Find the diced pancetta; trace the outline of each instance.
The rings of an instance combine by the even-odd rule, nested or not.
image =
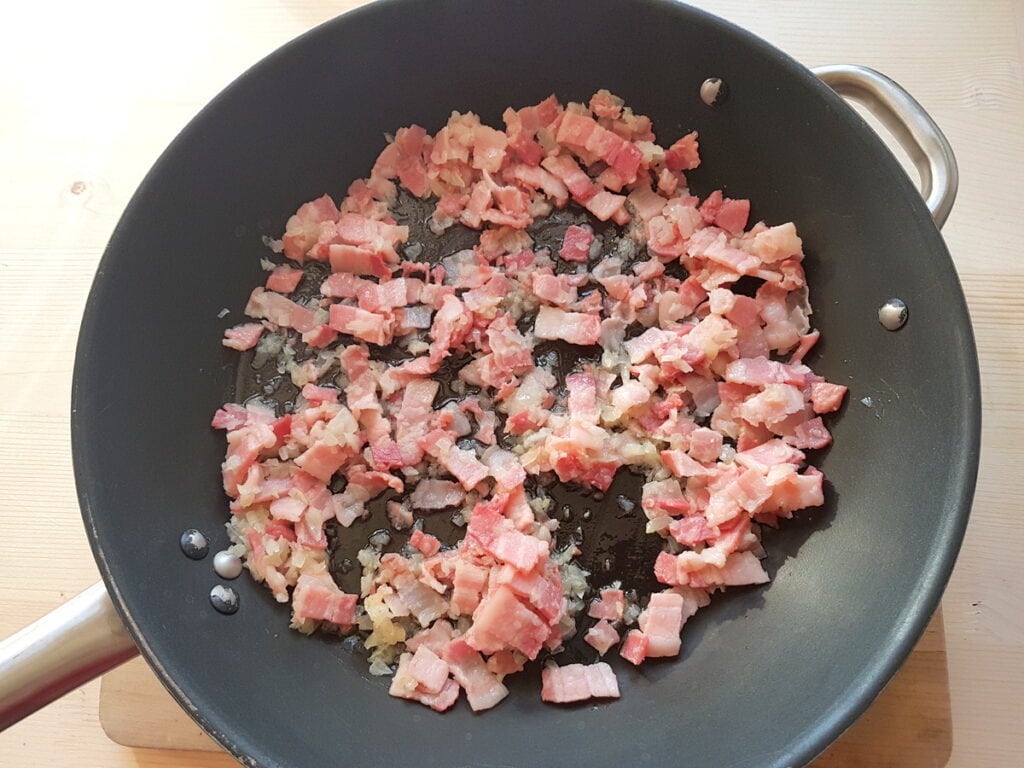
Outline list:
[[[541,339],[556,340],[560,339],[572,344],[581,345],[592,345],[597,343],[600,337],[601,329],[601,322],[598,316],[564,311],[551,307],[544,306],[538,312],[534,327],[534,333],[536,337]]]
[[[542,672],[542,700],[552,703],[567,703],[585,700],[592,698],[618,698],[620,694],[616,678],[610,666],[602,661],[591,665],[573,664],[563,666],[547,665]]]
[[[217,410],[211,425],[228,433],[222,477],[232,516],[228,529],[251,574],[291,608],[294,629],[360,630],[376,674],[394,672],[389,693],[445,712],[465,689],[472,710],[492,708],[509,693],[501,680],[579,633],[602,656],[615,648],[631,664],[679,654],[681,627],[719,589],[767,582],[758,528],[824,502],[823,477],[805,455],[833,441],[824,415],[840,410],[848,388],[827,382],[805,364],[820,337],[811,326],[802,242],[793,223],[749,225],[750,202],[715,191],[703,199],[691,195],[685,173],[701,164],[695,131],[662,148],[649,120],[603,89],[586,102],[562,107],[555,98],[503,114],[505,130],[484,125],[476,114],[454,112],[436,135],[415,124],[397,129],[365,178],[353,181],[339,206],[327,195],[302,205],[270,248],[286,257],[250,295],[245,312],[256,321],[227,329],[222,344],[274,363],[299,391],[280,414],[257,400]],[[607,491],[623,465],[648,473],[640,501],[648,533],[666,541],[650,568],[666,589],[637,604],[613,583],[582,609],[586,588],[566,551],[553,552],[558,521],[542,488],[549,478]],[[381,553],[379,540],[360,552],[360,595],[343,593],[330,576],[327,521],[350,527],[380,505],[394,529],[412,531],[400,552]],[[608,664],[549,666],[542,672],[544,701],[569,702],[620,695]],[[434,260],[435,243],[409,241],[408,212],[394,208],[407,194],[424,202],[426,223],[436,235],[460,222],[477,240]],[[466,532],[457,542],[426,533],[421,517],[443,510]],[[535,222],[574,201],[560,238]],[[330,264],[317,296],[304,288],[324,266],[295,267],[309,260]],[[633,514],[635,500],[618,497],[621,514]],[[576,345],[578,361],[559,346],[548,341]]]

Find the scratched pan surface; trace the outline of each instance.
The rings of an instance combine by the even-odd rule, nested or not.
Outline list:
[[[790,766],[806,763],[854,720],[905,658],[937,603],[960,545],[974,487],[979,437],[979,387],[974,345],[963,297],[947,250],[911,183],[865,124],[810,73],[757,38],[704,14],[669,2],[461,0],[442,4],[410,0],[377,4],[321,26],[269,57],[236,81],[194,120],[161,157],[125,211],[96,276],[80,335],[73,393],[73,446],[83,516],[103,575],[127,626],[161,679],[204,728],[245,764],[321,768],[326,765],[515,766],[589,765]],[[287,630],[288,614],[262,587],[242,578],[240,613],[225,618],[206,605],[213,570],[182,557],[176,541],[184,527],[198,526],[220,546],[226,506],[218,478],[224,438],[207,427],[213,409],[236,396],[237,358],[218,343],[258,280],[262,235],[278,235],[297,204],[327,191],[339,198],[351,180],[366,175],[386,132],[415,121],[436,131],[452,109],[473,110],[496,124],[505,106],[533,104],[551,93],[580,101],[604,86],[650,117],[664,139],[699,130],[704,163],[690,181],[701,195],[716,187],[754,201],[753,216],[772,222],[795,220],[804,239],[817,326],[824,336],[812,363],[819,372],[851,387],[852,396],[835,424],[836,445],[818,460],[828,479],[827,504],[768,537],[770,586],[722,595],[686,625],[681,659],[634,668],[617,663],[621,701],[557,708],[540,704],[538,675],[513,677],[510,697],[493,712],[475,717],[463,703],[444,716],[386,695],[386,681],[368,676],[365,663],[338,641],[305,638]],[[911,321],[896,335],[883,331],[875,319],[876,308],[892,295],[908,301]],[[699,101],[698,86],[709,75],[726,79],[732,98],[714,109]],[[592,502],[591,540],[601,540],[602,522],[616,511],[613,492],[605,500],[575,499],[575,510]]]

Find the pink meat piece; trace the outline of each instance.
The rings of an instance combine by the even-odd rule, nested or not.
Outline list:
[[[587,151],[603,160],[613,168],[624,183],[632,183],[636,178],[642,155],[638,148],[618,135],[597,124],[589,115],[583,115],[573,112],[565,112],[556,136],[558,143]]]
[[[642,363],[659,354],[660,350],[672,343],[676,338],[673,334],[656,327],[646,329],[642,334],[627,341],[623,345],[629,355],[631,364]]]
[[[333,304],[330,308],[330,327],[339,332],[349,334],[358,339],[380,346],[385,346],[392,341],[393,319],[383,315],[375,314],[359,308],[343,304]]]
[[[678,655],[681,646],[680,633],[683,622],[682,610],[683,606],[683,598],[678,594],[671,592],[653,593],[647,607],[640,615],[639,620],[640,629],[648,639],[647,657],[665,657]]]
[[[479,650],[487,651],[495,641],[502,647],[517,650],[532,660],[536,657],[550,633],[550,627],[536,614],[519,600],[509,587],[503,585],[489,592],[483,599],[473,614],[473,623],[465,637],[467,643]]]
[[[751,551],[728,553],[723,564],[717,565],[707,562],[705,556],[692,552],[684,552],[676,557],[664,552],[660,553],[655,564],[655,574],[659,582],[675,586],[687,586],[700,588],[720,586],[735,586],[766,583],[769,578],[757,558]]]
[[[339,218],[335,226],[334,234],[338,243],[356,246],[380,255],[386,263],[397,264],[400,260],[394,248],[395,244],[407,242],[408,236],[408,227],[391,224],[354,213],[343,213]],[[321,239],[323,239],[325,227],[321,227]]]
[[[708,526],[708,520],[702,515],[694,515],[674,520],[669,526],[669,533],[676,541],[683,545],[692,547],[712,539],[715,535],[714,530]]]
[[[426,556],[429,557],[437,553],[440,549],[441,544],[439,539],[429,534],[425,534],[421,529],[415,529],[409,539],[409,544],[417,549]]]
[[[395,168],[400,183],[416,197],[424,197],[430,190],[426,162],[431,153],[432,140],[421,126],[413,125],[396,131],[394,146],[397,150],[397,157],[395,161]]]
[[[611,119],[617,119],[621,114],[624,103],[622,99],[612,94],[607,89],[601,89],[592,96],[589,102],[589,107],[592,112],[599,117],[603,117]]]
[[[622,183],[631,184],[637,180],[640,167],[643,162],[643,152],[636,144],[624,140],[613,153],[610,159],[606,159]]]
[[[847,387],[826,382],[816,382],[811,385],[811,400],[815,414],[823,414],[833,412],[839,409],[848,390]]]
[[[623,589],[601,589],[599,598],[592,602],[588,610],[588,616],[597,619],[606,619],[613,622],[622,620],[626,603]]]
[[[532,277],[531,290],[537,297],[546,303],[561,307],[566,307],[578,300],[578,290],[575,286],[568,283],[564,276],[558,276],[550,274],[534,273]]]
[[[611,404],[622,413],[628,413],[650,401],[651,391],[645,386],[639,382],[630,380],[610,392]]]
[[[477,415],[478,430],[474,435],[475,440],[487,445],[494,445],[497,440],[495,433],[495,429],[497,426],[497,414],[492,411],[488,411]]]
[[[593,375],[586,373],[579,373],[566,376],[566,386],[568,390],[567,405],[571,418],[575,421],[582,423],[596,424],[598,419],[598,413],[596,395],[596,383]]]
[[[461,558],[455,565],[455,574],[451,599],[452,615],[470,615],[479,604],[481,595],[487,587],[489,573],[488,569]]]
[[[766,477],[766,481],[771,491],[771,496],[762,511],[787,515],[794,511],[810,507],[820,506],[824,503],[823,486],[823,476],[820,471],[813,467],[808,467],[803,474],[798,474],[792,465],[780,465],[779,470],[770,472]]]
[[[602,661],[591,665],[571,664],[559,667],[554,665],[546,666],[542,672],[542,700],[551,703],[567,703],[586,700],[592,698],[618,698],[620,694],[616,678],[610,666]]]
[[[459,480],[465,490],[471,490],[490,474],[488,467],[480,462],[471,450],[459,448],[449,436],[443,435],[432,440],[429,434],[420,440],[420,446],[437,461],[451,474]]]
[[[358,306],[362,309],[374,313],[386,313],[400,307],[405,307],[409,302],[409,292],[406,278],[398,278],[379,283],[366,282],[357,289]]]
[[[555,340],[560,339],[572,344],[583,345],[593,345],[597,343],[600,337],[600,316],[568,312],[545,306],[540,308],[537,315],[534,328],[535,336],[540,339]]]
[[[281,327],[292,328],[301,333],[313,330],[316,326],[315,317],[313,312],[280,294],[266,291],[262,287],[258,287],[253,290],[245,309],[245,314],[251,317],[265,319]]]
[[[482,533],[479,527],[473,527],[473,521],[476,517],[476,512],[470,522],[471,527],[467,529],[467,535],[475,536],[487,552],[497,559],[510,565],[523,572],[532,571],[548,554],[549,546],[547,542],[520,532],[516,530],[496,528],[491,532]]]
[[[602,189],[587,200],[584,205],[598,220],[603,221],[613,220],[617,224],[624,225],[629,222],[631,217],[625,207],[626,196],[612,193]]]
[[[765,481],[765,474],[755,469],[748,469],[741,472],[726,485],[725,491],[730,494],[740,508],[751,514],[756,513],[772,494]]]
[[[562,181],[568,189],[573,198],[579,202],[584,203],[592,198],[598,192],[598,188],[572,157],[566,154],[546,156],[541,162],[543,168]]]
[[[325,222],[336,222],[340,215],[337,207],[327,194],[319,198],[302,205],[286,224],[286,229],[282,238],[284,253],[286,257],[301,264],[311,248],[316,245],[320,236],[321,224]]]
[[[556,206],[561,207],[568,201],[569,191],[565,184],[556,176],[539,166],[534,166],[523,164],[516,164],[507,168],[505,172],[505,178],[531,190],[539,190],[555,202]]]
[[[785,364],[762,357],[755,358],[741,358],[727,364],[723,379],[728,382],[748,385],[763,388],[771,384],[787,384],[798,387],[804,387],[811,370],[802,365]]]
[[[312,404],[325,403],[337,403],[339,396],[339,390],[333,387],[319,386],[308,382],[301,390],[301,395]]]
[[[556,141],[560,144],[574,146],[580,148],[586,147],[587,143],[596,132],[607,133],[599,127],[592,117],[575,112],[567,111],[564,115],[556,135]]]
[[[296,522],[301,519],[306,509],[307,505],[304,500],[290,496],[287,496],[273,500],[269,507],[269,511],[272,518]]]
[[[800,465],[804,460],[804,454],[799,450],[778,439],[771,439],[753,448],[736,453],[735,462],[742,466],[758,469],[764,473],[769,467],[782,464]]]
[[[333,271],[338,272],[350,273],[356,275],[372,275],[382,279],[390,277],[391,269],[380,254],[372,250],[355,245],[332,243],[326,247],[328,259]]]
[[[338,335],[336,331],[330,328],[329,325],[321,324],[313,328],[313,329],[302,334],[302,341],[308,345],[317,348],[322,348],[328,346],[336,340]]]
[[[486,665],[488,670],[500,678],[507,675],[522,671],[525,665],[522,661],[518,660],[514,652],[503,650],[491,655],[487,660]]]
[[[211,424],[212,428],[219,429],[236,430],[243,426],[247,420],[249,412],[244,406],[233,403],[228,403],[216,411]]]
[[[433,402],[440,386],[439,382],[427,379],[414,379],[406,384],[400,408],[395,421],[395,439],[399,446],[407,466],[418,464],[422,460],[424,453],[419,446],[419,440],[427,434],[428,428],[427,424],[429,416],[432,412]]]
[[[646,222],[661,214],[665,207],[667,200],[652,190],[648,184],[636,188],[628,195],[627,200],[642,221]]]
[[[413,523],[413,515],[407,504],[392,500],[386,503],[386,513],[391,526],[396,530],[404,530],[410,527]]]
[[[398,667],[389,689],[389,695],[417,701],[439,712],[445,711],[454,705],[458,697],[460,686],[455,680],[447,679],[438,693],[431,693],[419,687],[419,682],[410,672],[411,661],[414,657],[414,653],[404,653],[400,656]]]
[[[607,620],[602,619],[587,631],[584,638],[586,642],[597,650],[602,657],[609,649],[617,644],[620,639],[618,633]]]
[[[462,503],[465,497],[465,492],[459,484],[451,481],[436,479],[426,478],[419,481],[410,497],[410,501],[414,509],[426,511],[434,511],[456,506]]]
[[[725,565],[721,570],[720,575],[723,584],[729,586],[738,586],[765,583],[770,580],[760,562],[752,552],[740,552],[731,554],[727,557]]]
[[[647,482],[642,488],[641,505],[649,517],[653,517],[655,513],[659,511],[677,514],[687,511],[690,507],[689,501],[685,498],[678,480],[670,478],[665,480]]]
[[[671,145],[665,152],[665,165],[670,171],[690,170],[696,168],[700,163],[698,148],[697,133],[693,132],[681,138]]]
[[[482,125],[477,125],[473,132],[473,155],[472,166],[478,170],[494,173],[498,172],[503,164],[508,143],[508,137],[504,132]]]
[[[664,464],[672,473],[675,477],[694,477],[706,475],[709,471],[709,469],[686,453],[680,450],[666,450],[661,452],[660,456]]]
[[[740,515],[725,523],[718,526],[718,534],[711,539],[710,543],[718,549],[727,554],[746,549],[757,538],[752,535],[751,519],[744,515]]]
[[[347,446],[324,442],[317,442],[312,445],[295,460],[296,464],[310,474],[325,482],[329,482],[332,477],[345,463],[353,455],[353,451]]]
[[[340,211],[344,213],[353,212],[372,218],[384,220],[388,217],[388,201],[393,200],[397,191],[394,184],[379,174],[372,174],[370,179],[357,179],[348,186],[346,197],[340,205]]]
[[[430,331],[431,345],[431,358],[440,360],[448,356],[451,350],[462,344],[471,322],[471,314],[467,312],[463,303],[453,295],[444,296],[442,305],[435,315]]]
[[[750,207],[750,200],[724,198],[713,220],[715,225],[734,235],[742,232],[746,226],[749,215]]]
[[[488,670],[482,656],[464,639],[458,638],[451,641],[444,650],[443,657],[448,664],[453,677],[466,692],[468,701],[473,711],[481,711],[494,707],[508,695],[508,690],[496,676]]]
[[[717,461],[721,452],[723,444],[723,437],[721,433],[704,427],[700,427],[690,433],[690,446],[688,450],[689,455],[698,461],[711,462]]]
[[[767,281],[759,288],[755,297],[764,326],[764,334],[770,349],[783,353],[795,346],[806,329],[797,323],[787,303],[788,291]]]
[[[819,416],[799,424],[794,428],[792,437],[784,438],[796,447],[802,449],[821,449],[831,444],[832,438],[830,433]]]
[[[559,256],[564,260],[574,262],[587,263],[590,247],[594,240],[594,234],[590,229],[571,224],[565,232],[562,245],[559,251]]]
[[[303,271],[286,265],[282,265],[273,269],[266,282],[266,290],[282,293],[291,293],[296,289],[302,278]]]
[[[524,229],[531,223],[532,219],[529,213],[529,197],[520,188],[509,186],[498,186],[485,172],[485,180],[490,188],[492,198],[497,204],[497,208],[491,207],[480,213],[483,221],[520,230]]]
[[[796,232],[795,226],[791,221],[783,224],[766,228],[755,235],[749,247],[753,253],[764,262],[775,263],[782,261],[790,257],[802,255],[802,242]]]
[[[374,284],[370,281],[365,280],[350,272],[336,272],[328,276],[321,285],[320,291],[323,296],[331,298],[356,298],[362,286]]]
[[[399,445],[386,437],[381,440],[371,444],[370,453],[370,463],[373,470],[385,471],[404,466],[405,462]],[[382,425],[387,428],[387,420],[380,420]]]
[[[649,647],[649,640],[647,636],[639,630],[634,629],[628,632],[624,643],[620,650],[620,655],[629,662],[635,665],[641,664],[646,658]]]
[[[406,641],[406,646],[409,651],[415,653],[422,646],[428,647],[436,656],[443,656],[444,649],[453,638],[453,629],[451,623],[441,618],[427,628],[419,631]]]
[[[422,583],[412,573],[404,573],[394,579],[392,583],[400,599],[407,607],[410,613],[422,626],[426,626],[447,613],[448,603],[444,598],[432,589]]]
[[[820,338],[820,334],[817,330],[813,332],[800,336],[796,347],[792,352],[790,356],[790,363],[800,363],[816,344]]]
[[[526,473],[516,455],[509,451],[495,447],[485,450],[482,459],[484,464],[488,467],[490,474],[497,482],[500,488],[509,491],[521,486],[526,478]]]
[[[502,569],[497,579],[499,583],[506,585],[519,596],[526,599],[537,613],[550,624],[556,624],[564,612],[564,602],[561,577],[558,569],[549,565],[546,569],[527,572],[508,566]]]
[[[225,330],[222,342],[223,346],[240,351],[245,351],[255,347],[263,333],[265,327],[260,323],[248,323],[246,324],[241,324]]]
[[[522,375],[534,369],[534,365],[531,346],[517,328],[513,319],[508,315],[497,316],[489,325],[486,334],[488,342],[491,348],[494,362],[505,374]]]
[[[740,405],[738,413],[743,419],[752,424],[770,424],[782,421],[791,414],[801,411],[804,406],[804,398],[801,390],[789,384],[773,384],[767,384],[763,392],[752,396]]]
[[[481,181],[474,185],[468,201],[460,216],[461,223],[470,228],[479,229],[483,222],[483,215],[489,210],[493,203],[492,191],[488,185]]]
[[[374,498],[388,488],[400,493],[404,490],[404,485],[401,479],[387,472],[367,471],[365,466],[359,465],[348,469],[345,474],[348,480],[347,493],[357,496],[364,501]]]
[[[292,595],[293,622],[307,619],[327,621],[345,628],[351,627],[355,621],[355,608],[358,596],[342,592],[329,578],[320,578],[301,574]]]
[[[439,694],[448,680],[449,672],[449,665],[437,655],[426,645],[420,645],[413,655],[408,666],[408,674],[416,680],[418,688],[429,693]]]

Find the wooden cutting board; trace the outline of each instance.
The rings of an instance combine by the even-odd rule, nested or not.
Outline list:
[[[940,609],[905,664],[868,710],[844,735],[813,763],[814,768],[938,768],[947,764],[952,745],[952,734],[944,628]],[[220,747],[197,726],[163,688],[145,662],[136,659],[105,676],[102,681],[99,705],[100,720],[107,737],[126,747],[210,751],[220,751]]]

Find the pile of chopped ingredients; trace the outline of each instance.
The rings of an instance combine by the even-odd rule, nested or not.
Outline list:
[[[389,693],[444,711],[464,692],[473,711],[494,707],[508,694],[502,679],[543,654],[542,698],[551,703],[620,696],[615,674],[607,662],[557,664],[557,653],[589,618],[585,641],[602,657],[614,648],[629,663],[678,655],[683,623],[724,587],[765,583],[759,528],[823,502],[821,472],[805,463],[805,450],[823,448],[832,438],[820,415],[838,410],[847,390],[814,374],[802,361],[819,336],[811,330],[801,242],[792,223],[748,227],[749,203],[714,192],[701,201],[690,193],[684,173],[699,165],[697,135],[691,132],[667,148],[657,145],[651,122],[602,89],[586,104],[561,105],[553,96],[534,106],[504,112],[505,131],[483,125],[475,115],[454,113],[434,137],[417,125],[399,130],[379,156],[368,179],[354,181],[339,206],[327,195],[301,206],[271,248],[288,261],[264,260],[270,277],[254,290],[244,312],[258,321],[228,329],[223,344],[273,362],[299,394],[282,407],[255,398],[217,410],[212,426],[228,431],[223,486],[231,501],[230,536],[252,575],[292,609],[292,628],[352,633],[368,651],[372,673],[394,674]],[[572,539],[558,547],[559,519],[545,490],[553,482],[606,490],[623,467],[646,474],[641,497],[619,503],[646,516],[646,532],[664,543],[650,567],[663,590],[636,596],[616,583],[591,588]],[[389,531],[377,531],[359,552],[360,594],[343,592],[332,574],[328,530],[346,532],[383,493],[393,528],[412,530],[403,549],[385,552]],[[471,232],[470,245],[431,262],[396,217],[399,196],[423,202],[429,218],[424,240],[456,226]],[[537,242],[535,224],[564,208],[581,223],[561,227],[555,248]],[[579,348],[579,364],[562,376],[541,349],[554,340]],[[443,541],[425,530],[442,510],[464,526],[457,541]],[[302,296],[299,283],[312,274],[320,286]]]

